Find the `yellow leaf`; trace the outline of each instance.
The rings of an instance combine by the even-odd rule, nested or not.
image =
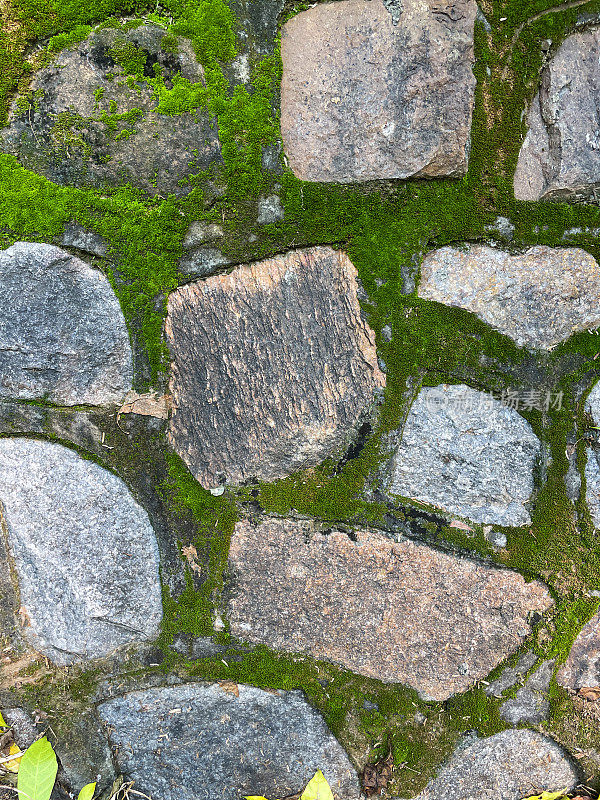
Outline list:
[[[13,760],[6,762],[2,765],[5,769],[15,773],[18,772],[20,762],[21,758],[20,757]],[[21,753],[20,748],[14,743],[10,745],[8,752],[9,755],[17,754]],[[6,728],[8,727],[1,713],[0,711],[0,728]]]
[[[322,772],[319,770],[307,786],[301,797],[301,800],[334,800],[334,798],[330,788]]]
[[[262,796],[247,796],[246,795],[245,800],[268,800],[268,799]]]
[[[568,800],[565,794],[567,790],[566,789],[556,792],[543,792],[541,795],[533,796],[523,799],[526,800]]]

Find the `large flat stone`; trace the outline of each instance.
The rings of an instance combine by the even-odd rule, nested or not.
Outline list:
[[[264,795],[270,798],[287,797],[301,791],[319,768],[323,771],[336,797],[342,800],[358,800],[360,793],[357,777],[346,755],[317,712],[309,706],[300,692],[270,692],[244,685],[190,684],[183,686],[138,691],[101,704],[98,712],[109,727],[110,738],[122,772],[135,781],[137,789],[163,800],[237,800],[246,795]]]
[[[169,439],[197,479],[208,488],[224,483],[240,483],[255,479],[272,480],[317,464],[332,454],[340,454],[374,402],[375,393],[386,382],[377,362],[374,334],[362,317],[357,294],[356,270],[346,255],[326,247],[316,247],[279,256],[181,287],[169,297],[166,333],[173,360],[171,386],[173,405]]]
[[[600,612],[592,617],[576,637],[566,661],[559,669],[557,675],[557,681],[561,686],[576,691],[583,687],[600,687]]]
[[[190,41],[178,37],[175,53],[163,49],[161,43],[167,31],[158,25],[146,24],[132,30],[107,27],[97,29],[84,41],[59,53],[54,60],[36,74],[28,89],[36,99],[33,103],[18,98],[12,106],[9,125],[0,136],[0,145],[4,151],[15,155],[24,166],[59,184],[105,189],[128,182],[152,195],[186,195],[193,186],[188,179],[221,159],[216,123],[202,110],[180,114],[159,113],[154,89],[147,84],[143,77],[155,77],[155,66],[169,90],[181,78],[195,84],[204,82],[203,69],[197,61]],[[129,81],[122,63],[131,70],[136,61],[143,64],[143,76]]]
[[[318,4],[294,17],[282,27],[281,129],[285,153],[292,171],[303,180],[344,183],[377,179],[461,175],[466,172],[475,83],[472,70],[474,22],[477,8],[473,0],[438,1],[428,0],[405,0],[401,3],[390,3],[383,0],[343,0],[339,2]]]
[[[485,739],[466,738],[439,774],[414,800],[516,800],[546,791],[572,790],[578,782],[577,773],[564,752],[553,740],[539,733],[528,730],[507,730]]]
[[[0,396],[27,400],[44,398],[59,405],[120,403],[131,388],[132,376],[132,356],[126,324],[118,301],[107,279],[102,273],[57,247],[44,244],[20,242],[0,253]]]
[[[560,46],[542,73],[539,90],[532,103],[527,120],[528,130],[521,149],[514,180],[514,188],[516,199],[533,201],[543,199],[584,199],[590,196],[600,184],[600,137],[598,131],[598,107],[600,100],[600,29],[596,27],[570,35]]]
[[[391,459],[386,489],[388,493],[430,504],[450,514],[460,515],[478,523],[517,526],[529,524],[531,520],[525,505],[534,488],[533,471],[541,445],[528,423],[515,411],[491,396],[462,385],[441,385],[433,388],[423,388],[413,403],[404,426],[400,443]]]
[[[16,568],[20,591],[22,634],[30,645],[58,664],[103,656],[125,643],[151,639],[158,635],[162,612],[157,542],[146,512],[136,502],[123,482],[113,474],[59,444],[23,438],[1,438],[0,443],[0,518]]]
[[[375,532],[360,530],[351,537],[342,531],[318,532],[308,523],[272,519],[255,526],[245,520],[236,525],[229,556],[233,587],[227,610],[231,633],[239,638],[289,652],[301,652],[332,661],[355,672],[387,682],[400,682],[415,688],[423,698],[442,701],[466,689],[487,674],[522,643],[531,631],[527,620],[529,612],[547,610],[553,603],[545,586],[535,582],[527,584],[516,572],[489,567],[406,540],[395,542]]]
[[[600,323],[600,269],[594,257],[582,249],[538,246],[516,255],[494,248],[477,245],[469,245],[464,248],[445,247],[427,254],[422,264],[419,297],[466,309],[502,333],[512,338],[518,345],[531,348],[550,349],[576,332],[597,327]]]

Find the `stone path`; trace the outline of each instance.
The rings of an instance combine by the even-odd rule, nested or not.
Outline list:
[[[528,423],[515,411],[491,396],[462,385],[422,388],[412,405],[401,435],[401,441],[391,460],[387,488],[389,493],[414,499],[440,508],[448,513],[463,516],[478,523],[516,526],[530,523],[530,516],[525,506],[534,489],[533,470],[541,445]]]
[[[345,753],[319,716],[308,704],[300,692],[268,692],[249,686],[233,684],[191,685],[135,692],[102,704],[99,708],[100,716],[108,726],[111,741],[117,752],[120,768],[134,779],[138,788],[163,800],[237,800],[250,792],[263,794],[269,798],[287,797],[302,790],[318,769],[322,769],[336,796],[348,800],[359,800],[360,790],[357,777]]]
[[[600,326],[598,300],[600,293],[600,269],[595,259],[582,249],[537,246],[517,255],[477,244],[462,249],[446,247],[428,254],[423,261],[418,292],[420,297],[469,310],[500,332],[511,337],[518,345],[532,348],[551,349],[574,333]]]
[[[61,405],[119,403],[131,387],[132,375],[132,356],[127,329],[119,303],[107,279],[102,273],[57,247],[33,243],[18,243],[0,253],[0,375],[0,396],[29,400],[45,399]]]
[[[158,634],[162,613],[157,544],[146,513],[135,501],[122,481],[114,475],[59,444],[18,438],[1,438],[0,443],[0,488],[1,516],[18,577],[21,607],[19,612],[23,636],[35,648],[59,665],[106,655],[120,645],[155,638]]]
[[[272,480],[323,461],[329,455],[341,457],[376,400],[377,392],[386,381],[378,365],[373,332],[363,319],[358,300],[355,268],[345,254],[321,246],[237,268],[233,272],[181,287],[169,297],[166,331],[173,361],[171,391],[174,398],[169,440],[201,484],[207,488],[259,479]]]
[[[237,523],[229,554],[233,585],[227,611],[232,633],[244,641],[266,644],[277,650],[309,653],[314,657],[328,659],[358,673],[386,681],[404,683],[416,688],[424,699],[445,700],[487,675],[532,632],[527,622],[529,612],[543,612],[553,604],[550,596],[541,583],[526,584],[518,573],[483,566],[410,541],[395,542],[373,531],[359,530],[350,535],[335,530],[323,535],[306,523],[270,520],[256,526],[246,521]],[[263,575],[277,575],[277,581],[264,581]]]

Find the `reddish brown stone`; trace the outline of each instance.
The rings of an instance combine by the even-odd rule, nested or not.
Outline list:
[[[385,681],[404,683],[418,690],[423,698],[442,701],[466,689],[489,672],[522,644],[531,631],[527,618],[531,611],[543,612],[553,604],[547,589],[538,582],[527,583],[519,573],[484,565],[407,540],[395,542],[377,532],[357,531],[354,539],[341,531],[317,532],[309,522],[270,519],[256,526],[247,521],[237,523],[229,555],[234,584],[227,611],[232,634],[246,641],[265,644],[277,650],[304,653],[336,663],[363,675]]]
[[[169,439],[197,479],[209,489],[225,483],[275,479],[323,461],[327,456],[341,454],[373,404],[376,390],[386,382],[378,365],[374,334],[361,316],[355,268],[345,254],[326,247],[317,247],[238,267],[234,271],[181,287],[169,297],[166,332],[173,359],[171,391],[174,400]]]
[[[600,686],[600,611],[582,628],[573,644],[567,660],[557,673],[557,681],[561,686],[576,691],[584,687],[595,687]]]

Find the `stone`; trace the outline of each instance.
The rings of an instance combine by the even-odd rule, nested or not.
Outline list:
[[[516,800],[546,791],[572,790],[578,782],[577,772],[560,746],[547,736],[530,730],[506,730],[488,738],[466,737],[440,772],[414,800]]]
[[[562,686],[573,691],[577,691],[583,687],[600,687],[600,612],[597,612],[583,627],[575,640],[565,663],[559,669],[557,673],[557,682]]]
[[[55,443],[24,438],[1,438],[0,443],[0,484],[1,522],[15,566],[19,584],[22,634],[29,645],[59,665],[106,655],[123,644],[148,640],[158,635],[162,612],[157,542],[146,511],[138,505],[123,482],[111,473],[67,448]]]
[[[511,241],[514,237],[515,227],[507,217],[499,216],[493,224],[487,225],[485,226],[485,230],[497,235],[496,236],[506,241]]]
[[[296,15],[282,27],[281,131],[285,155],[293,172],[301,180],[344,183],[384,179],[415,177],[460,176],[466,173],[475,84],[472,66],[474,59],[473,34],[477,7],[474,0],[404,0],[391,11],[382,0],[344,0],[340,2],[319,4]]]
[[[316,711],[310,707],[300,691],[265,691],[251,686],[224,683],[220,684],[197,684],[137,691],[101,704],[98,710],[107,727],[121,772],[134,781],[138,790],[164,800],[234,800],[249,794],[271,797],[286,797],[300,792],[319,768],[323,771],[336,797],[346,800],[357,800],[361,797],[358,779],[345,753]]]
[[[505,668],[497,679],[484,686],[484,691],[488,696],[501,697],[504,692],[512,688],[519,683],[523,683],[526,675],[536,662],[536,656],[534,652],[530,650],[522,655],[514,666]]]
[[[469,688],[515,651],[532,632],[527,619],[532,611],[545,612],[553,602],[542,583],[527,583],[518,573],[481,564],[408,540],[395,541],[369,530],[355,531],[351,536],[341,531],[319,532],[308,522],[272,519],[254,525],[245,520],[236,524],[229,555],[231,585],[227,611],[231,634],[239,639],[292,653],[307,653],[315,658],[329,660],[359,674],[390,683],[403,683],[417,690],[424,700],[442,701]]]
[[[166,420],[169,416],[171,398],[167,395],[161,395],[157,392],[151,392],[142,394],[132,391],[126,397],[124,403],[119,410],[118,414],[135,414],[143,416],[149,416]]]
[[[222,160],[216,124],[203,109],[179,114],[160,113],[168,108],[159,104],[154,90],[144,78],[155,77],[155,70],[163,76],[166,88],[170,89],[182,79],[194,84],[204,84],[204,71],[197,61],[190,41],[178,37],[175,52],[161,48],[166,31],[158,25],[143,24],[134,29],[103,27],[94,30],[86,40],[64,50],[37,73],[29,86],[29,93],[13,102],[8,127],[1,133],[0,148],[18,158],[21,164],[59,184],[104,189],[128,183],[153,195],[187,195],[194,186],[194,176]],[[129,77],[122,64],[132,70],[137,61],[144,77]],[[208,202],[215,197],[207,184],[204,188]]]
[[[275,223],[283,220],[284,216],[284,211],[282,203],[280,199],[276,194],[271,196],[259,198],[258,205],[258,224],[263,225]]]
[[[328,247],[314,247],[239,267],[232,271],[181,287],[169,296],[165,331],[173,362],[170,386],[173,403],[169,439],[198,481],[207,488],[258,480],[271,481],[301,469],[315,466],[330,455],[341,456],[372,408],[385,379],[377,363],[374,334],[361,315],[355,269],[347,256]]]
[[[419,297],[466,309],[500,332],[510,337],[520,346],[537,349],[549,350],[575,333],[597,327],[600,323],[600,269],[594,257],[580,248],[555,248],[536,246],[516,255],[498,249],[479,245],[468,245],[463,248],[445,247],[427,254],[423,261],[418,292]]]
[[[541,663],[537,668],[527,679],[524,685],[518,689],[514,697],[508,699],[500,707],[500,716],[512,726],[523,723],[538,725],[549,717],[550,705],[548,697],[548,692],[555,664],[555,660],[549,660]]]
[[[37,728],[30,714],[24,709],[20,707],[2,709],[2,713],[6,723],[12,729],[14,739],[16,743],[22,751],[26,750],[34,741],[40,737],[41,731]]]
[[[86,252],[101,258],[105,257],[108,251],[108,247],[104,238],[94,232],[87,229],[77,223],[68,223],[65,227],[61,241],[62,246],[71,247]]]
[[[449,514],[455,514],[484,525],[521,526],[532,522],[525,506],[534,489],[534,469],[541,445],[527,421],[514,410],[493,397],[463,385],[444,385],[422,389],[411,406],[402,434],[402,438],[391,459],[385,479],[387,493],[429,504]]]
[[[118,301],[106,277],[100,272],[58,247],[45,244],[20,242],[0,252],[0,306],[3,311],[0,321],[0,397],[22,400],[44,399],[59,405],[91,404],[95,405],[120,403],[131,387],[133,370],[131,349],[125,321]]]
[[[203,221],[194,221],[190,226],[186,234],[183,242],[183,246],[186,250],[195,248],[200,246],[207,241],[213,241],[224,236],[223,228],[215,223],[210,223]]]
[[[506,534],[501,531],[495,530],[491,530],[484,533],[486,539],[494,548],[501,549],[506,548],[508,541]]]
[[[188,275],[194,277],[204,277],[212,274],[220,268],[228,265],[232,262],[229,257],[225,255],[218,249],[214,247],[203,247],[190,251],[180,258],[178,263],[179,269],[184,275]]]
[[[520,152],[514,179],[514,191],[518,200],[586,199],[595,196],[595,190],[600,184],[600,136],[598,129],[597,108],[600,101],[600,28],[592,27],[573,34],[565,39],[542,72],[539,91],[534,98],[527,119],[528,130]]]

